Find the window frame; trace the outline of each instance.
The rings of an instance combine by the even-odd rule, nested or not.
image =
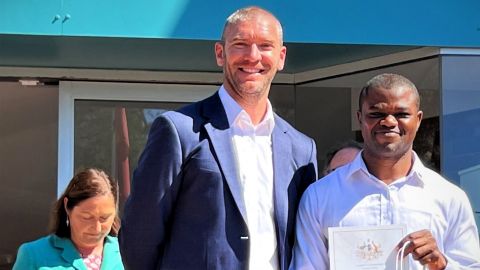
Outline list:
[[[57,197],[61,196],[64,190],[73,176],[74,172],[74,112],[76,100],[126,101],[151,102],[195,102],[211,95],[218,90],[219,85],[205,85],[171,84],[135,83],[111,82],[64,81],[59,81],[58,146],[57,177]]]

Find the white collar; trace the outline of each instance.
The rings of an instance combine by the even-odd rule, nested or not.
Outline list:
[[[378,179],[368,171],[368,170],[362,156],[363,150],[357,154],[354,160],[350,163],[347,169],[346,175],[346,179],[354,179],[353,175],[357,173],[363,173],[368,177],[372,179]],[[411,179],[415,179],[419,185],[425,185],[424,173],[426,169],[416,153],[412,150],[413,165],[408,175],[403,177],[407,181]],[[398,182],[394,181],[393,183]]]
[[[239,122],[241,118],[247,118],[251,122],[250,116],[246,112],[230,95],[226,90],[222,84],[218,92],[220,99],[224,107],[227,117],[230,126],[232,126]],[[262,121],[256,126],[265,126],[266,130],[271,134],[273,130],[275,124],[273,110],[271,104],[269,100],[267,100],[267,111]]]

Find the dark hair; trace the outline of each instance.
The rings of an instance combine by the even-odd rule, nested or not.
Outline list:
[[[326,156],[324,168],[323,172],[325,173],[327,170],[329,165],[336,153],[343,149],[351,148],[355,149],[362,150],[363,146],[361,143],[353,140],[349,140],[340,144],[337,144],[330,149],[326,154]]]
[[[103,171],[95,168],[88,168],[77,173],[71,180],[63,194],[58,199],[54,205],[51,222],[51,227],[50,231],[60,237],[70,238],[70,228],[66,225],[67,215],[65,208],[70,210],[83,201],[98,195],[112,194],[117,211],[109,235],[113,236],[117,236],[120,225],[120,221],[118,215],[118,184]],[[67,206],[64,205],[64,198],[68,199]]]
[[[358,110],[362,112],[362,107],[364,99],[368,96],[369,89],[377,89],[381,88],[386,89],[392,89],[398,87],[406,87],[410,88],[415,96],[416,100],[417,109],[421,108],[420,107],[420,97],[418,91],[416,87],[410,80],[403,76],[397,74],[385,73],[376,76],[369,80],[363,88],[361,89],[359,97],[359,106]]]

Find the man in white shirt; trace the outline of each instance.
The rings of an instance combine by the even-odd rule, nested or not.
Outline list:
[[[134,174],[131,193],[125,207],[119,239],[123,261],[127,269],[226,269],[275,270],[288,268],[294,241],[294,226],[297,207],[302,194],[309,184],[316,180],[316,149],[314,141],[298,131],[274,113],[268,99],[271,83],[276,73],[283,68],[286,54],[280,22],[269,12],[257,7],[247,7],[234,12],[226,21],[221,41],[215,44],[216,63],[223,68],[224,82],[217,93],[207,99],[194,103],[175,112],[168,112],[158,117],[152,125],[147,144]]]
[[[394,74],[382,74],[372,78],[361,91],[357,115],[364,140],[364,149],[351,163],[336,170],[310,186],[302,197],[298,212],[296,230],[296,241],[291,269],[329,269],[328,241],[328,227],[371,226],[406,224],[407,234],[398,245],[398,249],[406,244],[405,253],[410,259],[410,269],[420,269],[424,266],[431,270],[450,269],[480,269],[480,253],[478,233],[471,206],[465,193],[433,171],[425,167],[411,148],[423,115],[419,108],[420,104],[419,94],[414,84],[404,77]]]

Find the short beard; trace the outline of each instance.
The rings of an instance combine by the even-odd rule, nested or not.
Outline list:
[[[264,94],[269,92],[271,82],[273,78],[266,80],[260,85],[255,87],[255,89],[251,92],[251,88],[236,82],[233,78],[233,74],[229,73],[226,79],[229,85],[234,89],[229,89],[232,91],[238,96],[248,103],[253,104],[261,98]],[[227,74],[227,68],[224,68],[224,73]]]

